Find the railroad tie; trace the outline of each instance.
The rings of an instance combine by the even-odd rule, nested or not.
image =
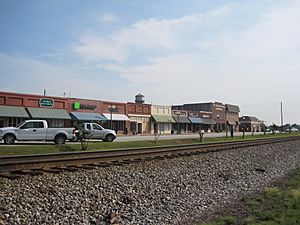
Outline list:
[[[84,165],[74,165],[75,168],[84,169],[89,169],[87,170],[95,169],[95,167],[94,166]]]
[[[42,171],[36,170],[21,170],[19,171],[14,171],[13,173],[26,175],[37,176],[42,175],[43,173]]]
[[[16,174],[12,174],[8,172],[2,172],[1,174],[0,172],[0,177],[9,178],[7,179],[13,180],[17,179],[21,177],[21,175]]]
[[[44,168],[40,169],[40,170],[45,172],[58,174],[58,173],[62,172],[62,170],[55,168]]]

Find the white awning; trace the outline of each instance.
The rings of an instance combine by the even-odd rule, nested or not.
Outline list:
[[[128,121],[130,120],[126,115],[122,114],[112,114],[112,120],[115,121]],[[111,114],[107,113],[103,113],[103,116],[109,120],[111,119]]]

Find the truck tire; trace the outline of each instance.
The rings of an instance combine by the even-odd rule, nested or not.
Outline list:
[[[66,139],[65,135],[60,134],[56,136],[54,140],[55,144],[64,144],[66,140]]]
[[[104,140],[106,142],[112,142],[115,138],[115,136],[111,134],[110,134],[106,135],[106,136]]]
[[[14,144],[14,143],[16,139],[16,137],[12,134],[6,134],[3,139],[5,144]]]

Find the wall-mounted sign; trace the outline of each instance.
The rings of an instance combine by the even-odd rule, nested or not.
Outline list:
[[[93,110],[97,108],[97,106],[95,105],[82,104],[79,102],[74,102],[73,107],[75,109],[84,109]]]
[[[53,107],[54,105],[54,100],[52,99],[45,98],[41,98],[39,102],[40,107]]]

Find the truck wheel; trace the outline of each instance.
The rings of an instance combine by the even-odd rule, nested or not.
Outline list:
[[[5,135],[3,139],[4,139],[4,143],[7,144],[14,144],[15,140],[16,140],[15,136],[11,134],[6,134],[8,135]]]
[[[57,135],[54,140],[55,144],[64,144],[66,140],[66,137],[63,135]]]
[[[106,143],[107,142],[111,142],[115,139],[114,135],[110,134],[108,134],[105,138]]]

